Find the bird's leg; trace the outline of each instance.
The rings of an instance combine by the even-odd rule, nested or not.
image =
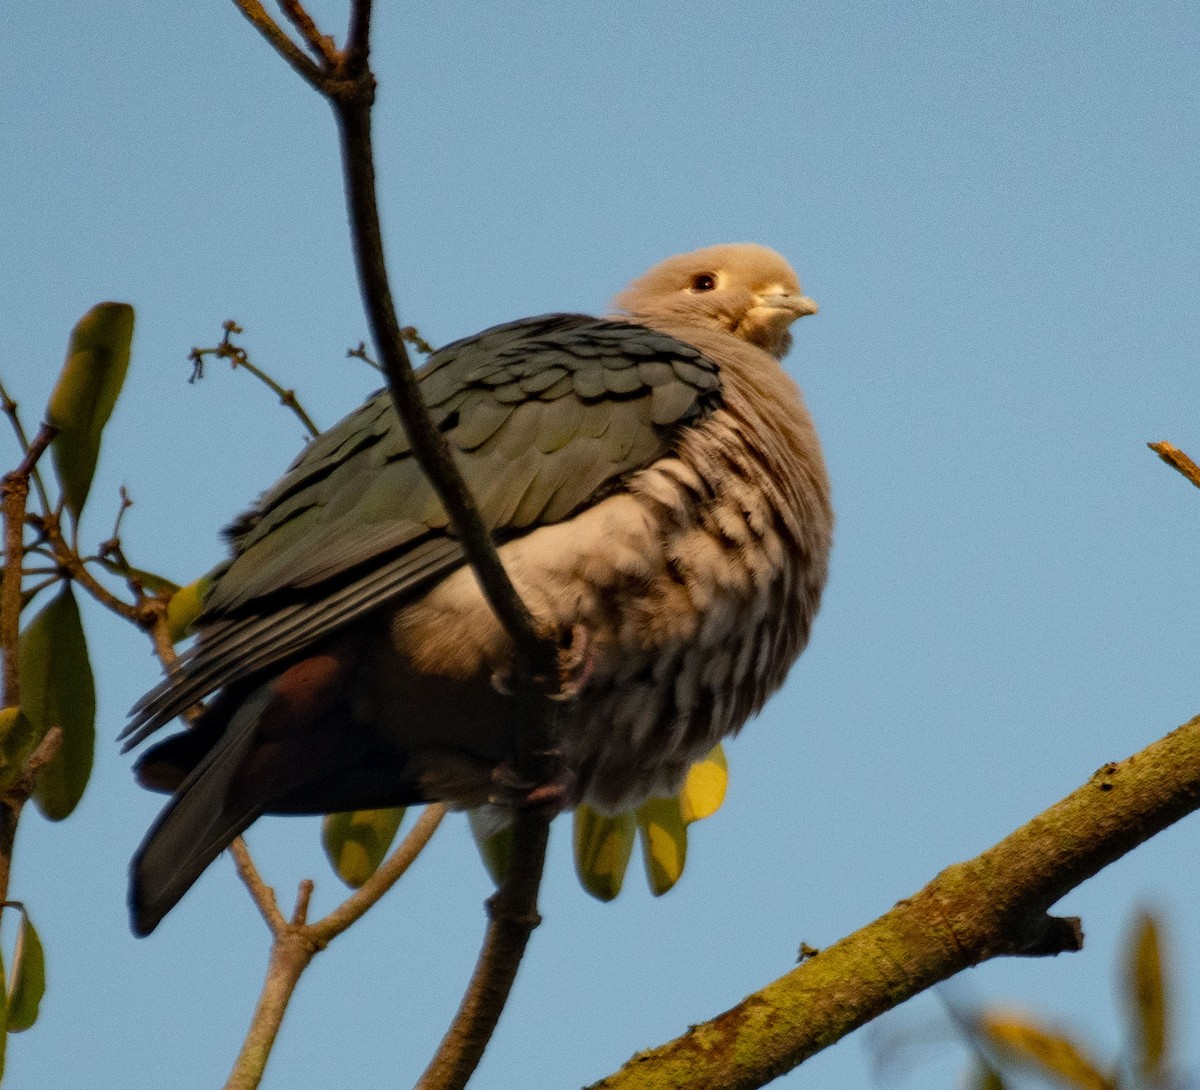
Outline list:
[[[561,750],[555,749],[539,755],[550,760],[555,770],[553,778],[543,783],[532,783],[519,776],[509,760],[502,761],[492,772],[492,789],[488,801],[492,804],[512,809],[535,810],[551,817],[576,805],[577,784],[575,775],[566,767]]]
[[[587,628],[579,623],[560,628],[557,640],[557,674],[553,691],[549,693],[549,698],[561,702],[573,700],[583,690],[593,673],[594,653],[590,634]],[[491,685],[499,692],[505,695],[514,695],[514,688],[511,663],[492,672]],[[533,679],[536,684],[545,686],[550,679],[539,677]]]

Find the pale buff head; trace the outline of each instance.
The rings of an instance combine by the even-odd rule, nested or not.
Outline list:
[[[817,312],[817,303],[802,294],[800,283],[786,260],[774,250],[755,244],[744,243],[713,246],[667,259],[631,283],[613,302],[620,311],[651,325],[657,319],[728,332],[781,358],[791,346],[789,327],[796,318]]]

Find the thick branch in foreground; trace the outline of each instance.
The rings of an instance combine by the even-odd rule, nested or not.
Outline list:
[[[595,1084],[590,1090],[653,1090],[685,1086],[692,1090],[750,1090],[764,1085],[873,1018],[965,968],[1002,955],[1048,955],[1080,948],[1079,921],[1046,915],[1049,908],[1066,893],[1200,805],[1200,721],[1198,717],[1124,761],[1103,766],[1083,786],[975,859],[949,867],[917,894],[902,901],[882,917],[820,953],[718,1017],[698,1025],[676,1040],[634,1056],[621,1070]]]

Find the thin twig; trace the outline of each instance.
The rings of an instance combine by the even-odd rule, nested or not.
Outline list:
[[[332,37],[321,33],[312,18],[302,6],[294,0],[279,0],[279,5],[287,18],[299,32],[310,49],[326,66],[334,64],[337,58],[337,49]]]
[[[439,804],[428,806],[408,834],[370,879],[338,908],[314,924],[305,923],[313,887],[311,880],[304,880],[299,887],[296,906],[291,921],[285,919],[279,909],[273,891],[262,881],[240,837],[231,847],[239,873],[273,934],[272,950],[265,981],[246,1037],[224,1090],[254,1090],[260,1082],[292,994],[311,959],[369,909],[399,880],[427,843],[445,815],[445,808]]]
[[[264,882],[253,861],[243,838],[239,836],[229,846],[239,876],[246,887],[272,933],[277,937],[285,931],[288,926],[288,922],[279,909],[274,890]]]
[[[33,793],[39,773],[59,752],[63,739],[63,731],[59,726],[53,726],[47,732],[28,758],[21,773],[0,798],[0,901],[7,900],[16,830],[23,807]]]
[[[11,398],[7,390],[0,380],[0,409],[9,419],[23,454],[29,449],[29,441],[27,435],[19,416],[19,407],[17,402]],[[48,512],[52,509],[49,497],[39,472],[35,465],[31,474],[31,478],[39,496],[43,511]]]
[[[0,481],[4,523],[4,571],[7,575],[0,589],[0,651],[3,655],[3,706],[12,707],[20,704],[18,650],[22,587],[21,573],[24,561],[24,528],[30,478],[39,459],[57,434],[59,429],[44,423],[35,440],[26,445],[21,462]]]
[[[326,944],[347,929],[383,896],[404,874],[422,851],[445,816],[447,810],[440,803],[427,806],[400,844],[358,890],[322,919],[311,925],[314,935]]]
[[[1184,452],[1170,443],[1165,441],[1148,443],[1149,447],[1157,453],[1161,459],[1184,475],[1194,485],[1200,488],[1200,466],[1195,462]]]
[[[98,602],[125,619],[144,627],[143,603],[129,603],[120,598],[102,584],[93,576],[76,550],[63,536],[60,521],[56,515],[48,515],[41,520],[41,527],[52,550],[56,561],[63,570]]]
[[[232,341],[232,335],[244,331],[235,321],[227,320],[223,325],[223,336],[220,344],[212,348],[193,348],[189,354],[189,358],[193,365],[193,373],[189,381],[194,382],[203,376],[203,363],[206,356],[210,355],[229,360],[233,369],[242,368],[257,378],[279,397],[280,403],[292,411],[313,438],[320,434],[320,430],[298,400],[293,389],[285,387],[251,361],[246,350]]]
[[[258,0],[233,0],[234,4],[271,44],[276,50],[306,81],[315,86],[319,86],[322,80],[322,72],[319,66],[293,42],[266,11]]]

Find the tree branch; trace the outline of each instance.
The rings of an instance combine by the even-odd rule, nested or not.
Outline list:
[[[292,41],[267,12],[258,0],[233,0],[235,5],[276,50],[304,79],[315,87],[321,88],[323,77],[322,69]]]
[[[917,894],[902,901],[879,919],[811,958],[729,1010],[671,1042],[636,1055],[619,1070],[588,1090],[645,1090],[686,1085],[692,1090],[750,1090],[764,1085],[868,1021],[965,968],[1004,955],[1044,956],[1081,948],[1079,921],[1047,915],[1047,910],[1066,893],[1200,805],[1200,720],[1200,716],[1122,762],[1106,764],[1084,785],[978,857],[947,868]]]
[[[1170,443],[1165,441],[1147,443],[1147,445],[1165,462],[1177,470],[1196,486],[1200,488],[1200,467],[1184,452]]]
[[[22,572],[25,551],[24,542],[25,515],[31,477],[38,461],[59,431],[54,426],[44,423],[34,441],[26,446],[21,462],[0,481],[4,524],[4,571],[6,575],[0,588],[0,650],[3,654],[3,707],[19,706],[19,664],[17,650],[19,638],[19,619],[22,603]]]
[[[462,1090],[479,1063],[504,1008],[531,933],[540,924],[537,901],[548,835],[548,821],[520,811],[514,818],[512,862],[504,883],[488,903],[489,923],[476,967],[454,1020],[414,1090]]]
[[[315,956],[366,912],[401,878],[429,841],[445,814],[445,807],[438,804],[427,807],[399,846],[363,886],[324,918],[310,925],[306,918],[312,890],[311,879],[302,881],[291,921],[281,914],[273,890],[262,880],[241,837],[232,843],[231,852],[240,875],[274,936],[266,978],[247,1034],[224,1090],[253,1090],[259,1085],[290,999],[305,969]]]

